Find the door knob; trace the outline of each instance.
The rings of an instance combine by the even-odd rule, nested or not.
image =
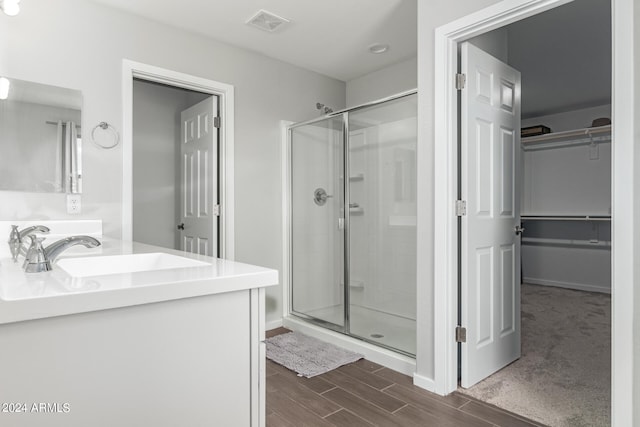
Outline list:
[[[185,229],[184,224],[185,223],[180,223],[182,224],[178,224],[177,227],[178,230],[183,230]]]
[[[525,228],[520,225],[516,225],[515,228],[515,234],[517,235],[521,235],[525,230]]]

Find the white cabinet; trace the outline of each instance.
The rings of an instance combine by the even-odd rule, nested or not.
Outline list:
[[[242,290],[135,306],[12,323],[0,325],[0,402],[26,403],[27,413],[0,413],[0,424],[19,427],[128,426],[264,426],[264,288]],[[48,403],[50,412],[32,412],[32,404]]]

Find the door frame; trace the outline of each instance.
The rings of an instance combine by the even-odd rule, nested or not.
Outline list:
[[[219,233],[218,237],[220,250],[218,257],[233,261],[235,255],[234,232],[234,87],[227,84],[179,72],[125,59],[123,59],[122,76],[123,126],[122,148],[123,152],[122,211],[122,241],[133,241],[133,82],[135,78],[214,95],[219,97],[219,114],[221,122],[219,141],[220,150],[219,155],[219,201],[221,207]]]
[[[458,357],[457,344],[454,339],[458,316],[458,250],[459,246],[458,221],[454,211],[458,185],[458,102],[454,76],[458,71],[457,49],[460,42],[573,1],[569,0],[505,0],[440,27],[435,30],[434,187],[435,195],[434,220],[434,272],[418,270],[418,284],[433,281],[434,381],[416,376],[416,384],[422,383],[443,396],[457,390]],[[628,196],[634,177],[634,101],[627,82],[634,82],[633,49],[633,0],[611,0],[613,53],[612,60],[612,102],[614,149],[612,167],[612,413],[613,425],[633,419],[633,377],[627,370],[634,362],[633,339],[633,285],[638,267],[634,266],[633,238],[634,222],[634,198]],[[430,246],[425,233],[418,233],[418,247]]]

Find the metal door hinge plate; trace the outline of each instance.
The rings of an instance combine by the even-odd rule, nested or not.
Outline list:
[[[456,328],[455,335],[456,342],[461,343],[466,343],[466,328],[465,328],[461,326],[457,326]]]
[[[220,216],[220,206],[221,205],[217,204],[213,206],[213,215],[216,216]]]
[[[216,116],[217,117],[213,117],[213,124],[214,128],[220,128],[221,126],[220,117]]]
[[[456,208],[456,216],[465,216],[467,212],[466,207],[466,201],[462,200],[457,200],[455,210]]]
[[[456,75],[456,88],[457,90],[461,90],[465,88],[466,82],[466,75],[464,74],[459,73],[457,74]]]

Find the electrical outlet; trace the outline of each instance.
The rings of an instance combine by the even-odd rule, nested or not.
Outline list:
[[[81,212],[81,195],[79,194],[68,194],[67,197],[67,213],[70,214],[80,214]]]

